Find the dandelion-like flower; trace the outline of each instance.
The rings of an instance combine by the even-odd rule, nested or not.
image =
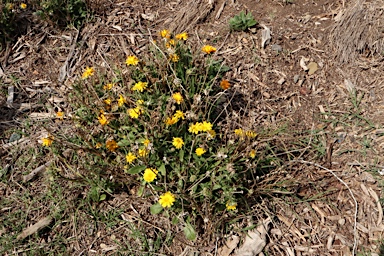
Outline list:
[[[144,157],[148,155],[149,151],[148,150],[144,148],[145,149],[140,149],[139,148],[138,153],[140,157]]]
[[[104,103],[107,105],[111,105],[112,101],[110,98],[108,98],[104,100]]]
[[[105,115],[104,114],[100,114],[98,118],[98,120],[102,126],[106,125],[110,122],[109,121]]]
[[[138,65],[139,61],[139,60],[136,56],[132,55],[130,56],[128,56],[125,62],[128,66],[132,66],[130,65],[134,66]]]
[[[111,90],[114,85],[113,83],[109,83],[103,86],[104,91],[105,90]]]
[[[200,147],[196,149],[195,152],[197,156],[201,156],[202,155],[207,151],[203,148]]]
[[[200,126],[200,130],[204,132],[206,132],[212,130],[212,124],[209,122],[203,121],[203,122]]]
[[[253,131],[246,131],[245,135],[250,138],[255,138],[257,135],[257,133]]]
[[[181,119],[179,118],[184,119],[185,117],[185,116],[183,112],[179,110],[177,110],[173,116],[174,118]]]
[[[160,36],[163,38],[170,38],[171,34],[170,34],[169,30],[163,29],[165,30],[161,30],[160,32]]]
[[[161,195],[159,201],[160,205],[164,208],[171,207],[175,201],[175,197],[172,193],[168,191],[168,192],[165,193]]]
[[[140,81],[136,83],[132,88],[133,91],[138,91],[142,92],[146,89],[148,84],[147,82],[142,82]]]
[[[86,68],[82,75],[82,79],[87,79],[89,77],[94,75],[94,71],[95,71],[93,67],[86,67]]]
[[[51,146],[54,140],[54,137],[51,135],[46,136],[48,137],[42,138],[42,145],[47,147]]]
[[[244,132],[243,129],[239,128],[237,129],[236,130],[235,128],[234,133],[239,136],[244,136]]]
[[[220,87],[224,90],[225,90],[229,89],[231,85],[230,84],[228,80],[222,80],[220,83]]]
[[[156,178],[158,171],[158,170],[152,168],[148,168],[144,170],[143,178],[146,182],[150,183],[151,182],[155,179],[156,179]]]
[[[208,140],[209,140],[213,139],[216,135],[216,134],[215,130],[211,130],[207,132],[208,134]]]
[[[180,58],[179,57],[177,54],[170,54],[169,58],[170,58],[171,61],[175,63],[179,61]]]
[[[64,116],[64,112],[60,111],[56,113],[57,118],[60,118],[58,119],[63,120]]]
[[[202,51],[207,54],[210,54],[216,52],[216,48],[210,45],[206,45],[202,47]]]
[[[249,154],[249,155],[252,159],[256,157],[256,151],[255,150],[251,150]]]
[[[150,144],[150,140],[148,139],[146,139],[142,142],[145,147],[146,147],[147,149]]]
[[[115,152],[118,147],[119,147],[115,140],[111,139],[113,140],[108,140],[106,143],[106,148],[112,152]]]
[[[176,44],[174,39],[170,39],[166,44],[166,48],[168,48],[168,49],[174,46],[176,45],[174,44]]]
[[[190,124],[188,131],[192,133],[197,134],[201,131],[201,127],[202,123],[197,122],[194,124]]]
[[[126,156],[126,162],[130,164],[133,163],[134,159],[135,161],[137,157],[132,153],[130,151]]]
[[[137,108],[131,108],[127,110],[128,113],[131,118],[136,119],[140,116],[141,112],[142,112],[140,107],[135,107]]]
[[[226,208],[228,211],[235,210],[236,210],[237,204],[238,203],[228,201],[226,204]]]
[[[179,119],[173,116],[174,117],[168,117],[165,121],[166,125],[172,125],[178,122]]]
[[[174,93],[172,96],[172,97],[175,101],[177,104],[181,104],[182,101],[183,103],[183,97],[180,92],[176,92],[178,93]]]
[[[173,139],[173,143],[172,143],[175,148],[178,149],[182,148],[182,147],[184,143],[182,138],[178,137],[174,137]]]
[[[27,8],[27,4],[23,3],[21,3],[20,6],[21,9],[26,9]]]
[[[121,95],[119,95],[119,99],[117,100],[118,104],[119,107],[123,106],[126,102],[125,98]]]
[[[178,34],[174,37],[178,40],[187,40],[188,38],[188,34],[185,32]]]

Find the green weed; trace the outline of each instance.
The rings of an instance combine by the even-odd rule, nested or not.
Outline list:
[[[252,13],[245,14],[244,11],[241,11],[240,13],[229,20],[230,28],[231,30],[238,31],[244,31],[254,26],[258,23],[254,18],[252,14]]]

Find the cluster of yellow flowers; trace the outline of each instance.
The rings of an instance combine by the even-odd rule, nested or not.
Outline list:
[[[242,138],[246,137],[251,138],[255,138],[257,135],[257,133],[253,131],[249,130],[250,131],[245,131],[241,128],[237,128],[239,129],[235,129],[234,132],[237,135]]]
[[[197,134],[200,132],[208,132],[212,131],[212,124],[209,122],[204,121],[202,122],[197,122],[194,124],[190,124],[188,131],[192,133]]]
[[[179,110],[178,109],[172,117],[168,117],[165,121],[166,125],[172,125],[176,123],[181,119],[184,120],[185,118],[185,116],[183,112]]]

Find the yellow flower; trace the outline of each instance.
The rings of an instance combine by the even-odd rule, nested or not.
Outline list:
[[[144,148],[145,149],[140,149],[139,148],[138,153],[140,157],[144,157],[148,155],[149,151],[148,150]]]
[[[201,156],[202,155],[207,151],[203,148],[200,147],[196,149],[195,152],[197,156]]]
[[[126,60],[126,64],[129,66],[131,65],[135,66],[138,65],[139,61],[139,60],[136,56],[130,55],[132,56],[128,56]]]
[[[256,151],[255,150],[251,150],[249,154],[249,155],[251,158],[255,158],[256,155]]]
[[[114,85],[115,84],[110,83],[103,86],[104,91],[105,90],[111,90]]]
[[[95,71],[93,67],[86,67],[86,68],[82,75],[82,79],[87,79],[89,77],[94,75],[94,71]]]
[[[170,38],[170,32],[168,30],[164,29],[165,30],[161,30],[160,33],[161,37],[164,38]]]
[[[176,92],[178,93],[174,93],[172,96],[172,97],[176,102],[177,104],[181,104],[182,101],[183,103],[183,98],[181,94],[182,93]]]
[[[116,141],[112,139],[113,140],[108,140],[106,143],[106,148],[112,152],[115,152],[118,147],[119,147],[116,142]]]
[[[184,33],[178,34],[174,37],[178,40],[187,40],[188,39],[188,35],[185,31]]]
[[[208,134],[208,140],[212,139],[216,136],[216,132],[213,130],[211,130],[207,132]]]
[[[158,170],[150,168],[146,168],[143,175],[143,179],[147,182],[152,182],[155,178],[156,180],[156,176],[158,172]]]
[[[141,112],[142,112],[140,107],[136,107],[136,108],[131,109],[133,108],[127,110],[128,113],[131,118],[136,119],[140,116]]]
[[[175,118],[180,119],[180,118],[184,120],[185,117],[183,112],[179,110],[177,110],[175,114],[172,116]]]
[[[172,143],[174,147],[175,145],[176,149],[178,149],[182,148],[182,147],[184,143],[182,139],[183,138],[178,137],[174,137],[173,139],[173,143]]]
[[[173,116],[172,118],[170,117],[168,117],[165,121],[166,125],[172,125],[178,122],[179,119]]]
[[[206,45],[202,47],[202,51],[206,53],[206,54],[210,54],[216,52],[216,48],[212,46],[208,45]]]
[[[126,162],[130,164],[137,158],[133,153],[129,152],[126,156]]]
[[[175,46],[175,40],[174,39],[170,39],[166,44],[166,48],[172,48],[170,47]]]
[[[134,91],[138,91],[143,92],[146,88],[148,84],[147,82],[140,82],[142,81],[138,82],[132,87],[133,92]]]
[[[148,148],[149,144],[150,144],[150,140],[148,139],[146,139],[141,143],[145,144],[143,145]]]
[[[27,4],[23,3],[21,3],[20,6],[21,9],[26,9],[27,8]]]
[[[48,136],[42,139],[42,145],[47,147],[51,146],[54,140],[54,137],[52,135],[48,135]]]
[[[243,135],[244,137],[244,133],[243,129],[239,128],[240,129],[235,129],[234,132],[235,134],[242,137]]]
[[[190,126],[188,130],[188,131],[192,133],[197,134],[201,131],[201,126],[202,124],[198,122],[194,123],[196,124],[190,124]]]
[[[228,201],[226,204],[226,208],[228,211],[235,210],[236,210],[237,204],[238,203]]]
[[[220,83],[220,87],[224,90],[226,90],[230,88],[230,84],[228,80],[222,80]]]
[[[111,105],[112,101],[109,97],[108,99],[104,100],[104,103],[108,105]]]
[[[204,121],[200,126],[200,130],[204,132],[206,132],[212,130],[212,124],[209,122]]]
[[[99,142],[97,142],[95,146],[96,149],[98,149],[102,147],[102,144]]]
[[[145,103],[144,102],[143,100],[142,100],[139,100],[135,103],[139,106]]]
[[[246,131],[245,135],[250,138],[255,138],[257,135],[257,133],[253,131]]]
[[[60,111],[56,113],[57,118],[60,118],[58,119],[63,120],[64,116],[64,112]]]
[[[163,208],[170,207],[172,206],[175,201],[175,197],[172,193],[168,191],[168,192],[165,193],[160,196],[159,202]]]
[[[117,100],[118,102],[118,106],[120,107],[124,105],[125,102],[126,104],[126,102],[125,98],[121,95],[119,95],[119,99]]]
[[[180,58],[179,57],[177,54],[170,54],[170,60],[175,63],[179,61]]]
[[[105,115],[104,114],[100,114],[98,118],[99,121],[102,126],[103,124],[103,126],[108,124],[109,122]]]

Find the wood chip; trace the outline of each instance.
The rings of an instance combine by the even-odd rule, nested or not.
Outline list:
[[[240,240],[239,236],[232,235],[221,248],[218,249],[218,255],[227,256],[229,256],[232,252],[237,246]]]
[[[377,204],[377,206],[379,214],[378,218],[377,223],[376,225],[378,226],[382,223],[383,219],[383,210],[380,202],[378,197],[376,193],[372,188],[368,188],[368,190],[370,194],[374,199]]]
[[[224,8],[227,1],[228,0],[223,1],[223,2],[215,17],[217,19],[219,19],[222,12]]]
[[[51,217],[46,217],[42,219],[35,224],[27,228],[20,234],[17,237],[18,240],[21,240],[37,232],[43,228],[47,226],[51,223],[52,219]]]

